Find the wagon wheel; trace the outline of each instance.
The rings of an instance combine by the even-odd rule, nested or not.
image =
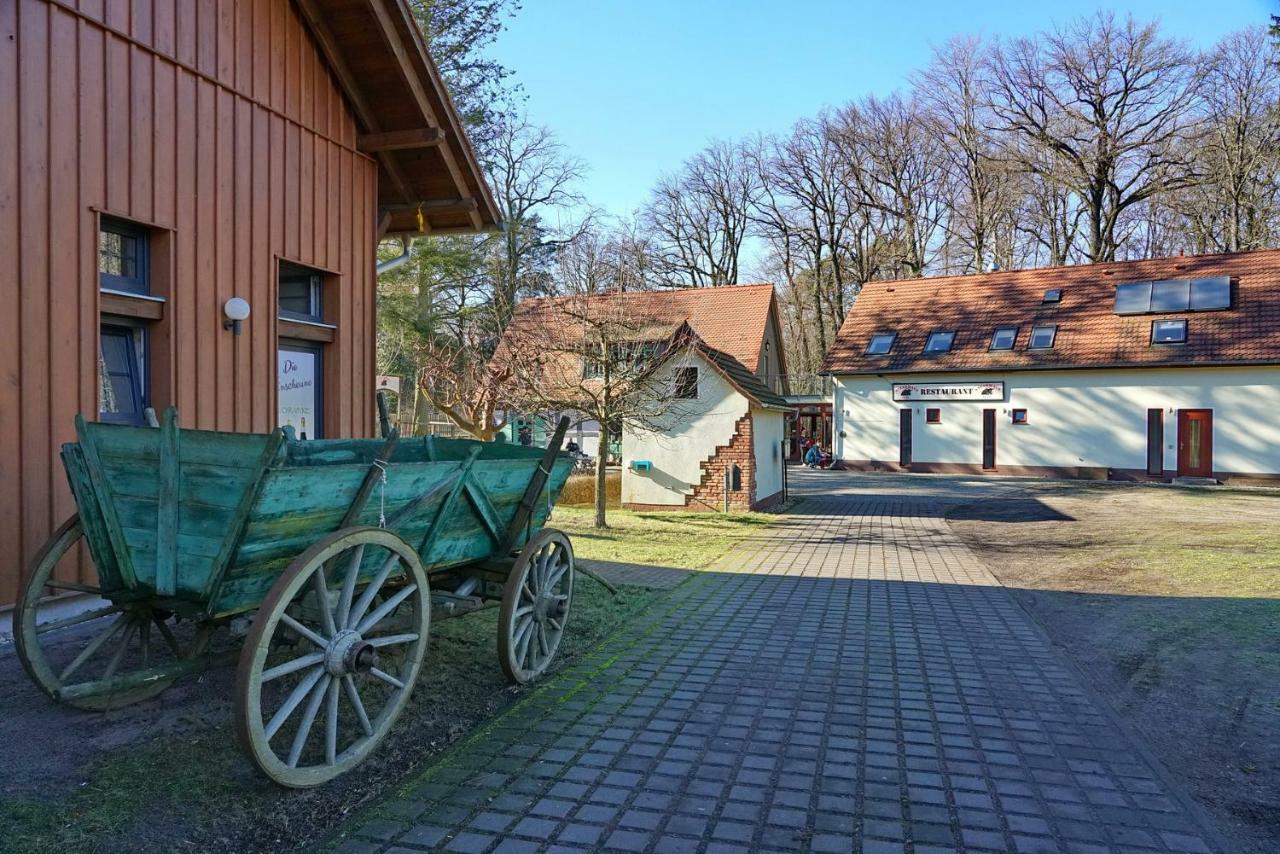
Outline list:
[[[235,714],[240,743],[260,770],[277,783],[294,788],[314,787],[358,765],[386,736],[406,704],[426,652],[430,617],[430,597],[427,576],[414,549],[391,531],[362,527],[344,529],[321,540],[292,562],[265,597],[247,637],[237,671]]]
[[[525,684],[543,673],[553,658],[564,634],[571,602],[574,577],[574,559],[572,545],[567,535],[555,529],[543,529],[526,544],[516,559],[505,585],[500,613],[498,642],[500,663],[505,674],[514,683]]]
[[[60,527],[35,557],[26,583],[14,608],[15,646],[24,668],[41,690],[56,701],[82,710],[102,711],[120,708],[158,695],[177,679],[173,676],[112,690],[107,680],[122,679],[151,668],[189,659],[204,652],[213,628],[208,624],[179,623],[171,613],[153,607],[148,601],[107,603],[95,608],[42,624],[38,623],[37,605],[49,593],[72,591],[101,595],[98,586],[55,580],[53,576],[63,558],[74,552],[85,535],[77,513]],[[61,692],[87,686],[94,682],[102,682],[102,694],[67,697]]]

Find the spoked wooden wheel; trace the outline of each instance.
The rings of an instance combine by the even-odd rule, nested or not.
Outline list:
[[[152,607],[147,601],[107,603],[62,618],[41,623],[38,619],[38,605],[45,596],[70,591],[101,595],[98,586],[57,580],[53,577],[63,559],[74,554],[84,535],[78,513],[66,521],[38,553],[14,611],[16,652],[28,674],[48,696],[68,706],[93,711],[116,709],[159,695],[175,680],[173,676],[137,679],[145,671],[187,660],[205,651],[212,630],[210,625],[190,622],[179,623],[172,613]]]
[[[523,684],[536,678],[545,671],[555,654],[563,636],[571,603],[574,575],[574,557],[571,543],[567,535],[555,529],[543,529],[527,543],[517,558],[505,585],[499,621],[499,658],[503,671],[512,682]]]
[[[242,651],[237,674],[236,722],[241,744],[260,770],[277,783],[296,788],[316,786],[356,766],[382,741],[407,703],[427,648],[431,602],[426,574],[414,549],[394,533],[378,528],[348,528],[326,537],[293,561],[269,592],[257,614]]]

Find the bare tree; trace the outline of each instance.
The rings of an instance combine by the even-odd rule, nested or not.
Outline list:
[[[1016,203],[1014,177],[999,155],[999,145],[993,130],[984,46],[978,37],[958,37],[936,50],[930,65],[913,79],[913,87],[934,135],[943,143],[940,150],[952,195],[946,226],[950,240],[959,244],[959,252],[947,272],[978,272],[992,262],[1001,264],[1000,235],[1002,225],[1007,229],[1012,208]]]
[[[501,233],[493,238],[495,248],[489,254],[495,314],[500,328],[506,324],[520,295],[552,292],[548,267],[556,250],[575,239],[577,232],[589,224],[589,218],[578,222],[565,233],[557,223],[548,223],[547,218],[579,205],[584,201],[575,188],[585,169],[581,161],[569,155],[550,130],[530,123],[520,116],[502,120],[491,148],[490,180],[504,223]]]
[[[990,108],[1011,144],[1006,150],[1021,167],[1076,194],[1083,209],[1086,228],[1084,256],[1089,261],[1115,260],[1118,245],[1117,224],[1126,210],[1161,192],[1188,186],[1198,180],[1192,167],[1195,127],[1189,115],[1201,76],[1195,56],[1184,44],[1160,36],[1156,24],[1139,25],[1130,18],[1121,23],[1112,14],[1101,12],[1060,30],[1003,44],[993,52],[990,65],[993,82]]]
[[[678,173],[665,176],[658,181],[642,214],[642,222],[652,236],[659,273],[666,284],[673,286],[713,286],[737,283],[740,257],[748,229],[748,211],[758,190],[753,175],[745,166],[740,147],[729,143],[719,142],[709,146],[685,163]]]
[[[1237,251],[1260,248],[1275,243],[1280,212],[1277,183],[1280,166],[1280,66],[1275,45],[1265,29],[1260,27],[1229,35],[1212,50],[1206,61],[1201,103],[1204,132],[1196,149],[1198,170],[1205,178],[1169,203],[1181,210],[1199,251]]]
[[[859,205],[881,214],[891,255],[888,261],[897,275],[922,276],[939,244],[939,238],[949,211],[947,200],[950,192],[941,143],[918,104],[895,94],[885,99],[869,97],[842,110],[836,138],[844,150]]]
[[[493,361],[496,371],[510,374],[514,408],[529,412],[573,412],[600,425],[595,471],[595,527],[606,528],[606,464],[610,431],[625,429],[658,429],[665,417],[671,417],[683,403],[669,386],[673,377],[662,368],[689,351],[696,339],[687,324],[636,312],[622,294],[580,294],[522,302]]]

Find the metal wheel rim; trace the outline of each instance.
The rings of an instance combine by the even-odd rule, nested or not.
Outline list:
[[[65,680],[71,673],[58,673],[40,642],[41,635],[111,615],[117,617],[89,642],[92,646],[101,637],[101,648],[127,648],[135,636],[141,643],[150,643],[152,626],[157,627],[157,635],[173,645],[172,650],[176,659],[185,660],[201,654],[207,646],[211,632],[209,627],[203,625],[185,650],[177,644],[166,624],[168,619],[158,617],[147,604],[129,605],[111,604],[41,626],[37,624],[39,602],[59,561],[83,539],[84,531],[78,514],[74,514],[53,534],[33,560],[31,571],[15,606],[14,619],[15,650],[27,674],[48,697],[64,705],[86,711],[106,711],[121,708],[156,696],[169,687],[178,677],[160,678],[142,685],[100,696],[72,698],[60,697],[57,691],[80,682]],[[113,667],[109,675],[124,675]]]
[[[388,734],[407,703],[426,652],[430,619],[430,596],[427,576],[415,551],[399,536],[380,528],[350,528],[326,537],[290,564],[263,601],[242,650],[237,675],[235,714],[240,743],[256,766],[273,781],[290,788],[317,786],[353,768],[366,758]],[[373,716],[367,714],[355,672],[336,674],[348,665],[342,651],[351,639],[338,636],[353,631],[360,637],[347,651],[390,637],[377,635],[378,627],[398,615],[400,605],[409,604],[414,638],[395,643],[404,658],[396,673],[380,673],[399,683],[388,702]],[[336,590],[324,581],[326,602],[339,595],[328,618],[321,614],[318,628],[286,613],[302,596],[318,589],[317,579],[336,570],[341,581]],[[267,667],[280,627],[297,634],[299,623],[316,637],[301,636],[300,655]],[[265,682],[295,674],[300,681],[287,698],[265,719],[262,693]],[[359,588],[356,576],[369,545],[387,551],[376,578]],[[364,734],[339,750],[337,727],[345,705],[346,715],[359,723]],[[382,603],[373,601],[399,569],[406,582]],[[323,762],[304,761],[306,749],[319,747],[323,741]],[[285,725],[296,718],[298,728],[291,739],[280,738]],[[378,616],[393,599],[395,604]]]
[[[499,660],[505,674],[515,684],[524,684],[535,679],[545,671],[553,659],[563,638],[570,611],[574,578],[574,559],[571,541],[562,531],[544,528],[522,549],[513,566],[505,586],[499,622]]]

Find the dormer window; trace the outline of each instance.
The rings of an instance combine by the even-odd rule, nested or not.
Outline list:
[[[955,331],[939,330],[935,330],[929,334],[924,350],[924,353],[928,355],[936,355],[946,353],[951,350],[955,335]]]
[[[1047,350],[1053,348],[1056,336],[1056,325],[1047,324],[1045,325],[1037,325],[1032,328],[1028,346],[1028,350]]]
[[[865,351],[865,355],[884,355],[890,352],[896,339],[896,332],[880,332],[873,335]]]
[[[996,328],[993,332],[989,348],[992,351],[1005,351],[1013,349],[1016,341],[1018,331],[1018,327],[1014,326]]]
[[[1045,304],[1054,303],[1060,303],[1062,296],[1062,288],[1053,288],[1045,291],[1041,302]]]

